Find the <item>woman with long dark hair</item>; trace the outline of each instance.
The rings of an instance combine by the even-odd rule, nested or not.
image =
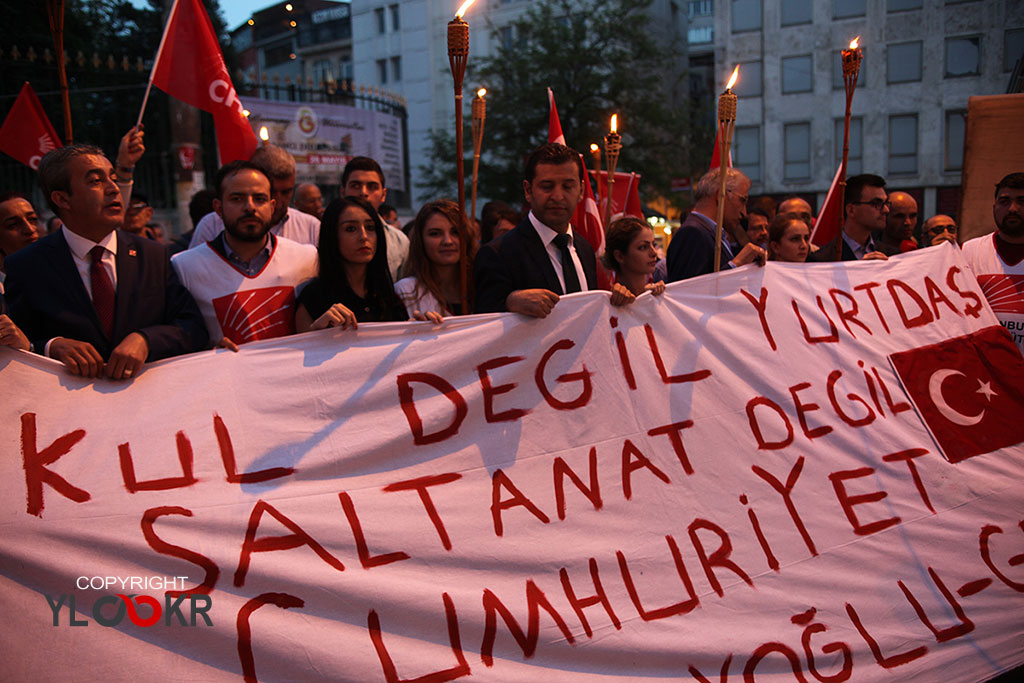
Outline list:
[[[335,326],[356,328],[358,322],[404,321],[410,317],[394,291],[387,263],[386,240],[382,220],[370,204],[356,197],[346,197],[332,201],[322,218],[318,244],[319,274],[300,294],[296,310],[296,331],[301,332]]]
[[[410,251],[403,273],[404,277],[394,287],[410,316],[434,312],[442,316],[472,313],[472,262],[476,249],[476,240],[465,214],[454,201],[443,199],[425,204],[418,213],[410,233]]]
[[[605,236],[605,249],[602,259],[603,265],[615,275],[615,282],[623,286],[635,296],[651,290],[655,295],[663,293],[665,287],[664,282],[653,282],[652,275],[658,259],[654,246],[654,232],[645,221],[635,217],[623,217],[612,222]]]

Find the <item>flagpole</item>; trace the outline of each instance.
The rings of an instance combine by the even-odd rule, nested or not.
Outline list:
[[[179,0],[174,0],[168,15],[162,36],[151,70],[143,100],[138,117],[136,125],[136,130],[141,125],[144,113],[148,103],[148,98],[152,87],[153,79],[153,74],[162,54],[167,36],[169,27],[177,9]]]

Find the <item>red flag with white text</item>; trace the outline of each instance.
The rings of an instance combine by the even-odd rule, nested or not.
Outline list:
[[[213,27],[200,0],[175,0],[157,55],[150,81],[170,96],[213,114],[222,164],[239,159],[249,159],[259,142],[244,113],[244,109],[231,82]]]
[[[825,200],[819,212],[810,236],[811,242],[819,246],[823,246],[835,239],[840,230],[842,211],[839,205],[839,187],[841,180],[842,167],[840,166],[827,193]]]
[[[964,336],[890,355],[889,359],[922,420],[945,457],[952,463],[1024,442],[1024,359],[1007,331],[1001,326],[995,325]]]
[[[34,91],[26,81],[0,128],[0,150],[33,169],[37,169],[41,159],[47,152],[62,146],[56,132],[47,117]]]

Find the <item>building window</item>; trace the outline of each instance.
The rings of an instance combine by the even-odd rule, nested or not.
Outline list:
[[[762,61],[740,63],[739,78],[733,92],[739,97],[754,97],[762,95]]]
[[[909,10],[920,9],[922,6],[922,0],[887,0],[887,11],[891,13]]]
[[[812,22],[812,4],[811,0],[782,0],[781,7],[781,25],[786,26],[810,23]]]
[[[945,42],[945,78],[977,75],[980,71],[980,36],[969,36],[963,37],[947,38]]]
[[[837,19],[864,16],[866,12],[866,0],[833,0],[833,18]]]
[[[811,175],[810,150],[810,135],[811,127],[809,122],[785,124],[784,128],[784,180],[800,180],[809,179]]]
[[[812,91],[813,87],[812,74],[812,55],[800,55],[789,57],[783,57],[781,61],[782,65],[782,93],[786,94]]]
[[[387,65],[387,60],[383,59],[376,60],[377,79],[380,84],[387,84],[388,80]]]
[[[1024,29],[1013,29],[1004,31],[1004,56],[1003,71],[1007,72],[1013,70],[1018,60],[1024,57]]]
[[[963,167],[963,157],[966,123],[966,110],[952,110],[946,112],[945,121],[945,141],[944,170],[949,171],[961,171]]]
[[[921,40],[905,43],[887,45],[887,83],[895,83],[920,81],[922,69],[922,45]]]
[[[499,34],[501,46],[506,49],[512,49],[514,42],[514,26],[504,26],[499,29]]]
[[[760,30],[762,26],[761,0],[732,0],[731,6],[732,12],[732,33],[745,31]]]
[[[397,82],[402,81],[402,71],[401,56],[395,56],[390,58],[391,66],[391,71],[392,81]]]
[[[709,16],[713,14],[713,0],[690,0],[688,3],[688,17],[691,18],[702,16]]]
[[[690,45],[713,43],[713,26],[705,26],[703,27],[689,27],[687,34],[687,40]]]
[[[393,4],[389,6],[389,12],[391,16],[392,30],[395,31],[400,31],[400,19],[399,4]]]
[[[848,176],[858,175],[863,172],[862,156],[863,152],[863,117],[851,117],[850,126],[847,172]],[[834,164],[837,169],[841,163],[844,129],[844,118],[836,118],[834,122]]]
[[[907,115],[894,115],[889,117],[889,158],[888,173],[893,175],[900,174],[912,174],[917,173],[917,129],[918,119],[916,113]]]
[[[329,82],[335,79],[331,70],[331,61],[326,59],[315,61],[313,67],[313,74],[312,74],[315,86],[319,87],[321,82]]]
[[[374,9],[374,15],[378,34],[384,34],[386,31],[385,15],[385,11],[383,7]]]
[[[845,85],[843,76],[841,50],[833,50],[832,69],[832,85],[833,89],[844,89]],[[865,87],[866,79],[867,65],[871,63],[871,58],[866,58],[861,61],[857,79],[858,87]],[[866,57],[867,52],[866,48],[861,48]]]
[[[733,159],[734,167],[746,174],[753,184],[761,181],[760,156],[760,126],[737,126],[734,132]]]

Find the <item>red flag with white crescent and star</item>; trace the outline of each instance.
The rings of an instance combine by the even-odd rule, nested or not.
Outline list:
[[[946,459],[953,463],[1024,442],[1024,358],[1005,329],[997,324],[957,338],[889,355],[890,361],[921,419]]]

